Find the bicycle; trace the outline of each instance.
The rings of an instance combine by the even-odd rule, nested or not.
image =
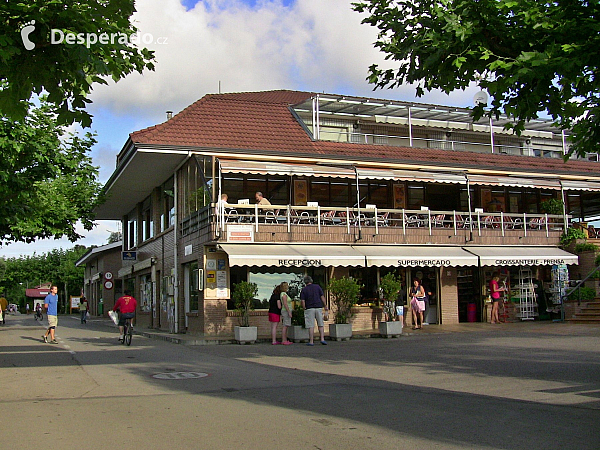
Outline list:
[[[130,346],[131,345],[133,329],[133,326],[131,322],[132,318],[127,318],[126,320],[125,318],[124,329],[124,334],[123,339],[121,343],[125,345]]]

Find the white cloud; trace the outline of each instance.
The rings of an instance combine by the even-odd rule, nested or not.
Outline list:
[[[155,39],[166,38],[167,44],[147,46],[156,51],[156,71],[130,75],[116,84],[96,85],[91,97],[94,102],[89,109],[94,116],[93,129],[98,131],[98,142],[93,151],[94,164],[101,166],[101,180],[106,181],[115,168],[115,157],[125,143],[128,133],[165,121],[165,110],[180,111],[206,94],[218,92],[220,81],[223,92],[289,89],[414,101],[414,87],[408,86],[392,90],[374,91],[365,79],[369,65],[376,63],[386,67],[384,56],[372,46],[378,30],[368,25],[361,25],[362,16],[351,10],[351,0],[297,0],[293,2],[278,0],[252,1],[253,7],[241,0],[208,0],[199,2],[189,11],[177,0],[137,0],[134,20],[142,35],[149,32]],[[43,252],[57,247],[70,248],[75,244],[65,241],[48,240],[33,244],[14,244],[0,249],[0,254],[17,256],[24,253]],[[419,101],[461,106],[470,105],[475,88],[466,93],[458,92],[449,96],[439,93],[428,94]],[[77,244],[100,245],[106,243],[109,233],[102,224]],[[107,229],[116,230],[116,224]]]

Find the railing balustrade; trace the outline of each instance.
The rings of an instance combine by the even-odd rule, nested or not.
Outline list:
[[[224,232],[228,224],[253,224],[257,233],[263,225],[277,225],[286,226],[289,233],[292,226],[316,226],[318,234],[323,232],[324,227],[345,227],[349,235],[355,227],[372,227],[375,234],[379,234],[382,228],[395,227],[405,235],[412,229],[427,229],[430,236],[435,230],[446,229],[457,235],[460,230],[468,229],[479,236],[489,231],[497,231],[504,237],[507,232],[518,231],[524,236],[532,232],[543,232],[548,238],[550,231],[564,232],[563,215],[491,212],[481,212],[471,213],[459,211],[438,211],[426,210],[363,208],[312,206],[228,204],[220,214],[216,215],[217,228]]]

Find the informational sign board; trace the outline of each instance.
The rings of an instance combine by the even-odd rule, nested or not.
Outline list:
[[[137,259],[137,252],[135,251],[124,251],[126,252],[122,252],[122,260],[125,261],[136,261]]]

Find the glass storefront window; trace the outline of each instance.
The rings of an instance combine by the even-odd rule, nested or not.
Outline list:
[[[408,183],[408,196],[407,209],[418,210],[423,206],[425,206],[425,189],[424,185],[418,184]]]
[[[329,181],[324,179],[312,179],[310,183],[309,182],[310,190],[309,201],[314,202],[318,202],[322,206],[330,206],[329,193]]]
[[[256,283],[258,287],[257,302],[255,302],[255,309],[268,309],[269,299],[275,287],[285,281],[290,285],[289,295],[293,298],[299,296],[299,291],[303,286],[304,269],[300,268],[265,268],[264,270],[256,268],[252,268],[249,273],[248,277],[248,281],[252,283]]]
[[[330,206],[335,207],[344,207],[348,206],[349,202],[349,185],[347,181],[342,181],[332,180],[330,187],[330,198],[331,196]]]

